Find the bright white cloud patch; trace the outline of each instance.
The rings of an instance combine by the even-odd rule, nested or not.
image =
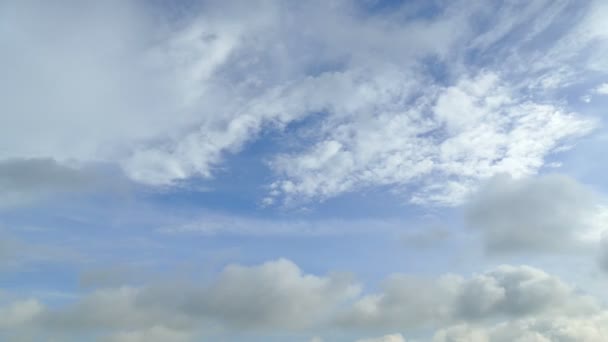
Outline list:
[[[374,102],[373,109],[369,109],[333,122],[329,119],[323,124],[322,141],[302,154],[280,156],[271,166],[289,179],[271,185],[272,194],[284,194],[289,198],[293,196],[318,197],[324,198],[370,185],[406,185],[416,180],[422,181],[423,189],[413,195],[413,202],[438,202],[444,204],[459,204],[474,184],[479,180],[504,172],[518,176],[534,174],[544,163],[544,157],[560,144],[561,140],[587,133],[593,126],[592,122],[554,106],[517,99],[514,94],[517,90],[506,86],[495,73],[485,73],[472,78],[464,78],[454,86],[442,89],[434,89],[416,102],[395,107],[395,99],[403,99],[404,95],[395,95],[382,105],[377,102],[383,96],[373,96]],[[384,82],[374,90],[390,94],[390,82]]]

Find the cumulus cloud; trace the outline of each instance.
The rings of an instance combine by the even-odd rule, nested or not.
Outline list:
[[[332,274],[324,277],[305,274],[291,261],[283,259],[249,267],[236,265],[227,266],[210,284],[183,284],[173,283],[168,286],[102,288],[85,295],[75,303],[61,308],[48,308],[33,300],[15,303],[2,309],[3,324],[16,330],[37,331],[43,335],[100,333],[107,336],[109,341],[167,340],[168,336],[185,341],[194,337],[207,327],[219,326],[232,331],[252,331],[269,330],[296,331],[320,325],[342,304],[359,294],[359,286],[348,275]]]
[[[586,186],[569,177],[555,174],[531,178],[516,179],[506,175],[497,176],[486,183],[478,193],[473,196],[467,208],[466,220],[468,224],[479,231],[482,235],[488,252],[493,253],[521,251],[562,251],[583,246],[589,247],[599,242],[602,232],[607,228],[606,223],[607,209],[601,198]]]
[[[356,302],[350,311],[338,319],[341,325],[355,327],[413,328],[438,326],[460,321],[480,321],[496,319],[514,319],[528,316],[564,313],[568,315],[578,315],[597,311],[597,304],[592,299],[577,294],[575,290],[558,279],[538,269],[526,266],[500,266],[494,270],[479,274],[467,279],[453,275],[447,275],[433,280],[402,275],[396,275],[388,279],[384,285],[382,292],[365,296]]]
[[[9,333],[28,332],[40,337],[98,335],[108,341],[198,340],[208,333],[265,333],[270,334],[283,332],[312,334],[328,330],[364,333],[384,329],[392,329],[410,332],[437,330],[433,341],[502,341],[498,336],[507,341],[509,337],[539,334],[551,340],[575,336],[602,336],[606,315],[597,300],[581,293],[555,277],[530,266],[502,266],[468,278],[448,274],[435,279],[409,275],[395,275],[387,279],[381,292],[361,295],[359,284],[342,275],[317,276],[304,273],[289,260],[277,260],[254,266],[230,265],[207,284],[173,282],[160,286],[103,288],[84,295],[76,301],[59,307],[46,306],[34,299],[16,301],[2,307],[0,313],[4,330]],[[403,334],[393,334],[373,339],[361,339],[357,341],[405,341]]]
[[[200,300],[190,300],[187,309],[198,314],[207,315],[233,326],[245,328],[295,328],[309,326],[332,311],[335,305],[358,294],[359,288],[348,276],[334,275],[327,277],[319,277],[303,274],[297,266],[288,260],[279,260],[254,267],[232,266],[227,267],[215,283],[211,286]]]
[[[580,79],[588,69],[602,66],[581,55],[591,43],[601,42],[606,34],[592,10],[599,6],[594,1],[577,9],[580,18],[568,29],[558,23],[570,14],[571,7],[544,1],[531,4],[505,4],[500,11],[482,2],[453,1],[431,17],[418,17],[415,5],[402,5],[394,15],[366,15],[364,6],[342,1],[295,4],[237,2],[192,4],[192,15],[172,18],[170,9],[137,2],[88,2],[75,6],[34,2],[1,4],[2,20],[7,28],[0,37],[4,43],[0,61],[7,71],[0,83],[8,120],[0,137],[0,158],[52,158],[64,164],[70,160],[111,162],[119,165],[132,180],[160,187],[194,177],[213,177],[226,155],[236,153],[266,130],[293,132],[302,139],[269,160],[275,178],[265,203],[323,199],[367,187],[389,186],[405,192],[417,203],[457,204],[480,180],[501,171],[524,175],[537,172],[547,156],[566,139],[588,134],[595,124],[546,94],[553,89]],[[527,45],[532,41],[551,41],[540,45],[548,53],[539,53]],[[478,23],[480,16],[496,24],[488,31]],[[435,67],[445,70],[443,77],[433,72]],[[303,121],[310,122],[310,127],[296,128]],[[485,55],[492,51],[499,63]],[[465,62],[474,55],[476,63]],[[553,39],[544,39],[550,30]]]

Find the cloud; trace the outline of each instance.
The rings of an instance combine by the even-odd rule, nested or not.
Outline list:
[[[526,266],[509,266],[505,265],[484,273],[476,275],[468,279],[452,275],[446,275],[437,279],[426,279],[403,275],[395,275],[385,282],[382,292],[365,296],[356,302],[350,311],[343,314],[338,321],[340,325],[355,328],[389,328],[400,329],[440,326],[451,322],[468,321],[490,321],[496,319],[512,319],[540,315],[549,315],[562,313],[568,315],[578,315],[597,311],[597,305],[592,299],[577,294],[576,291],[558,279],[538,269]]]
[[[4,307],[0,307],[0,327],[7,329],[26,323],[30,321],[44,310],[44,306],[38,301],[34,299],[28,299],[26,300],[16,301]]]
[[[606,314],[599,302],[564,283],[558,278],[532,267],[503,265],[468,278],[447,274],[435,279],[403,274],[389,277],[380,292],[360,295],[360,285],[348,277],[337,274],[318,276],[304,273],[292,262],[281,259],[254,266],[229,265],[208,283],[179,282],[175,281],[140,287],[118,287],[97,289],[61,306],[47,306],[34,299],[18,300],[1,307],[2,325],[9,334],[27,333],[46,338],[61,335],[63,339],[94,334],[108,341],[129,341],[174,339],[181,341],[197,340],[210,334],[216,337],[223,334],[272,334],[286,332],[310,335],[325,331],[361,333],[383,329],[394,329],[408,332],[435,331],[435,341],[484,340],[480,338],[518,331],[535,331],[546,336],[580,336],[575,328],[586,334],[600,333]],[[357,341],[404,341],[403,335],[394,334],[372,339],[361,339]],[[476,340],[462,336],[482,336]]]
[[[210,315],[230,325],[245,328],[289,328],[306,327],[330,313],[335,305],[358,294],[359,290],[358,285],[353,284],[349,278],[338,275],[322,278],[310,275],[304,275],[296,265],[287,260],[279,260],[254,267],[230,266],[226,268],[215,283],[210,287],[202,300],[198,301],[189,301],[188,310],[205,315]]]
[[[374,102],[349,116],[340,115],[340,120],[325,119],[320,132],[321,140],[303,153],[279,156],[271,164],[274,170],[287,179],[271,184],[271,196],[285,195],[288,201],[292,198],[325,198],[371,186],[391,186],[404,187],[415,182],[422,183],[422,188],[411,195],[411,200],[416,203],[460,204],[479,181],[501,172],[507,172],[517,176],[534,174],[543,166],[545,157],[560,145],[561,141],[588,133],[595,125],[592,121],[553,105],[541,104],[514,97],[515,90],[494,73],[484,73],[471,77],[464,77],[454,86],[434,89],[415,103],[394,105],[404,100],[404,95],[386,96],[397,88],[391,85],[400,79],[393,70],[389,79],[373,87],[377,95],[369,96]],[[417,88],[407,88],[398,92],[405,95]]]
[[[178,112],[172,119],[166,115],[167,105],[159,102],[160,96],[170,103],[174,95],[160,86],[162,81],[168,81],[162,71],[156,77],[141,52],[147,49],[149,37],[145,33],[150,23],[146,23],[145,11],[134,7],[132,2],[82,3],[75,7],[64,1],[51,5],[43,1],[31,1],[26,3],[2,3],[0,13],[6,28],[0,35],[3,45],[0,61],[7,71],[0,84],[4,106],[3,116],[6,120],[0,138],[0,158],[51,158],[61,162],[72,160],[91,161],[105,160],[114,161],[111,150],[125,149],[132,140],[155,136],[166,129],[169,123],[178,121]],[[113,25],[106,25],[111,18]]]
[[[515,179],[505,174],[492,179],[476,194],[472,198],[466,209],[466,222],[481,233],[488,253],[495,253],[525,251],[540,252],[569,250],[598,243],[604,229],[608,228],[605,219],[607,211],[601,199],[592,190],[573,179],[562,175],[546,175],[533,178],[525,178]]]
[[[161,340],[169,335],[185,341],[194,337],[207,327],[222,327],[231,331],[297,331],[322,324],[341,304],[358,295],[360,287],[347,275],[333,274],[323,277],[305,274],[291,261],[281,259],[254,266],[228,265],[210,284],[179,283],[173,282],[166,286],[101,288],[85,295],[74,304],[58,308],[42,307],[37,301],[18,302],[0,311],[5,316],[3,321],[15,330],[36,331],[44,336],[56,334],[78,334],[99,333],[108,337],[108,341],[134,341],[154,339]]]
[[[590,133],[596,124],[552,97],[551,90],[579,81],[590,68],[601,70],[600,60],[581,55],[606,35],[592,9],[604,8],[594,2],[576,9],[580,19],[567,27],[558,23],[572,12],[569,6],[544,2],[525,5],[505,4],[500,11],[485,3],[452,2],[429,17],[416,16],[416,5],[398,6],[395,15],[371,15],[361,6],[341,1],[283,5],[273,1],[254,4],[243,2],[225,4],[204,2],[191,7],[192,15],[173,18],[163,6],[130,2],[85,3],[78,6],[37,2],[2,4],[6,29],[0,39],[6,41],[0,61],[7,71],[0,84],[9,121],[0,137],[0,158],[51,158],[60,163],[101,161],[119,165],[132,180],[155,186],[173,185],[194,177],[213,177],[227,155],[238,153],[265,131],[295,135],[294,145],[281,144],[281,153],[269,157],[273,177],[266,203],[320,200],[369,187],[390,186],[417,203],[457,204],[481,180],[499,172],[533,174],[543,166],[545,157],[566,140]],[[490,31],[480,26],[479,17],[495,23]],[[530,47],[530,42],[543,42],[544,54]]]
[[[598,342],[604,341],[608,333],[607,325],[608,317],[605,312],[601,314],[586,316],[582,318],[562,317],[557,317],[511,321],[488,326],[473,326],[465,324],[442,329],[435,334],[432,342],[453,342],[457,341],[492,342],[524,341],[539,342],[557,342],[580,341]]]
[[[608,95],[608,83],[603,83],[596,88],[595,88],[594,92],[597,94],[602,95]]]
[[[605,233],[601,240],[600,245],[600,249],[599,262],[600,268],[606,272],[608,272],[608,234]]]
[[[392,334],[390,335],[386,335],[381,337],[375,338],[362,339],[355,341],[358,342],[404,342],[406,341],[404,337],[400,334]]]
[[[608,83],[602,83],[593,89],[587,94],[586,94],[581,97],[581,100],[586,103],[590,103],[593,99],[593,95],[599,95],[601,96],[608,95]]]
[[[28,204],[41,200],[66,194],[73,194],[112,189],[121,186],[117,176],[113,178],[106,173],[91,166],[68,166],[51,159],[9,159],[0,161],[0,207],[11,207]]]

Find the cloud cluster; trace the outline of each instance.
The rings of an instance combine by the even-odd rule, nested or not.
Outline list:
[[[502,266],[469,278],[453,275],[445,275],[434,280],[408,275],[396,275],[388,278],[380,293],[360,295],[360,285],[344,275],[332,274],[322,277],[303,273],[296,265],[287,260],[278,260],[251,267],[235,265],[228,266],[209,284],[175,283],[158,286],[135,288],[130,287],[99,289],[64,307],[56,308],[46,306],[34,299],[13,302],[0,310],[4,330],[15,336],[26,333],[42,336],[62,336],[66,339],[94,333],[110,341],[160,340],[170,338],[186,341],[211,334],[242,332],[323,332],[327,329],[361,332],[391,329],[412,332],[438,328],[433,341],[456,341],[475,337],[480,341],[503,341],[492,336],[511,336],[537,333],[543,336],[584,336],[579,334],[603,334],[602,323],[607,315],[596,300],[580,293],[557,278],[537,269],[526,266]],[[360,341],[405,341],[402,335],[394,334]]]
[[[562,342],[577,341],[600,342],[605,340],[608,335],[607,323],[608,317],[605,312],[600,314],[587,316],[581,318],[555,317],[540,319],[527,319],[501,323],[487,327],[463,324],[450,327],[437,332],[432,340],[434,342],[453,342],[457,341],[488,342],[528,341],[533,342]]]
[[[396,7],[394,15],[367,12],[367,6],[344,1],[285,4],[278,2],[203,2],[189,5],[192,15],[185,15],[169,4],[156,5],[133,2],[84,3],[76,6],[35,1],[24,3],[2,3],[0,11],[6,29],[0,35],[3,46],[0,61],[7,71],[0,83],[7,121],[0,137],[0,158],[50,158],[62,163],[100,161],[118,164],[133,181],[159,186],[170,185],[194,177],[212,177],[226,155],[236,153],[266,130],[296,135],[293,145],[285,144],[284,152],[270,157],[270,167],[275,176],[265,203],[323,199],[367,187],[388,186],[405,191],[414,202],[456,204],[479,180],[503,171],[517,175],[536,173],[544,164],[544,158],[564,141],[589,133],[596,124],[554,97],[553,90],[584,80],[586,70],[607,71],[595,52],[586,55],[591,44],[605,48],[606,31],[596,13],[606,10],[598,0],[577,7],[578,18],[568,26],[560,23],[571,17],[573,3],[541,1],[529,4],[502,4],[500,10],[485,2],[454,1],[426,17],[415,3]]]
[[[540,270],[525,266],[517,267],[504,265],[488,272],[474,276],[468,279],[453,275],[447,275],[437,279],[427,279],[403,275],[395,275],[386,281],[381,293],[364,296],[354,304],[352,310],[339,319],[340,324],[351,327],[387,328],[400,329],[425,326],[430,327],[462,321],[482,321],[500,318],[513,319],[529,316],[549,314],[582,314],[596,311],[596,304],[589,298],[577,295],[575,291],[557,278],[551,276]]]
[[[5,329],[18,331],[38,331],[43,335],[57,333],[73,334],[110,333],[110,341],[126,341],[174,335],[184,339],[201,328],[219,325],[227,329],[242,330],[297,330],[319,325],[342,303],[358,295],[360,288],[348,275],[336,274],[320,277],[304,273],[292,262],[283,259],[249,267],[234,265],[228,266],[209,284],[173,284],[169,286],[144,287],[140,288],[126,287],[99,289],[94,291],[68,307],[56,309],[45,307],[34,299],[16,302],[0,311]]]
[[[422,188],[412,194],[412,201],[420,203],[460,204],[478,181],[499,173],[508,173],[518,177],[534,174],[544,163],[544,157],[559,145],[560,141],[588,133],[594,126],[593,122],[555,106],[520,99],[514,94],[517,90],[509,88],[496,73],[483,73],[472,77],[463,77],[456,85],[439,89],[414,103],[395,106],[395,102],[402,101],[407,91],[402,90],[391,97],[391,93],[396,87],[391,85],[393,80],[380,83],[372,88],[376,93],[363,98],[374,99],[373,110],[366,108],[348,119],[341,115],[339,120],[327,119],[322,125],[321,141],[305,152],[278,157],[272,164],[274,169],[285,176],[286,180],[273,183],[271,194],[301,197],[329,197],[364,186],[379,185],[407,185],[421,180]],[[388,96],[386,103],[378,103],[384,96]]]

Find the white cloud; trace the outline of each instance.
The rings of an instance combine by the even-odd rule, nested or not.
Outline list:
[[[544,165],[544,157],[558,147],[562,140],[586,134],[595,126],[593,122],[555,106],[517,99],[510,88],[494,73],[485,73],[472,78],[464,78],[454,86],[440,89],[410,106],[395,106],[399,99],[388,97],[385,103],[379,102],[383,96],[375,95],[374,108],[356,112],[350,117],[345,117],[339,121],[326,120],[320,129],[323,140],[301,154],[279,156],[271,166],[287,179],[271,185],[271,195],[286,194],[288,201],[291,197],[326,198],[367,186],[387,185],[406,186],[416,181],[423,183],[423,189],[413,194],[412,200],[419,203],[436,202],[443,204],[459,204],[477,182],[498,173],[507,172],[517,177],[536,173]],[[390,94],[398,80],[379,82],[375,88],[378,94]]]
[[[467,208],[467,223],[481,233],[488,252],[493,253],[520,251],[544,252],[549,251],[562,251],[580,247],[588,248],[599,242],[602,232],[607,229],[606,222],[607,208],[600,198],[592,190],[573,179],[562,175],[549,175],[532,178],[514,179],[505,174],[492,179],[473,197]]]
[[[597,94],[602,95],[608,95],[608,83],[604,83],[595,88],[594,92]]]
[[[582,64],[580,74],[564,67],[571,60],[580,61],[587,46],[606,34],[590,10],[595,4],[580,9],[582,19],[569,30],[559,27],[556,41],[546,46],[547,55],[526,50],[527,42],[539,40],[569,10],[568,6],[543,2],[520,6],[507,5],[499,12],[482,3],[454,2],[431,18],[415,18],[415,6],[405,5],[397,12],[410,19],[404,21],[398,16],[369,16],[349,2],[318,2],[283,6],[277,2],[214,4],[202,4],[192,16],[173,21],[157,14],[158,8],[127,2],[74,5],[36,3],[3,3],[5,47],[0,61],[8,72],[0,81],[8,122],[0,137],[0,158],[51,158],[63,163],[72,160],[117,162],[133,180],[152,185],[168,185],[193,177],[212,177],[226,155],[238,152],[264,130],[295,129],[288,124],[322,113],[307,136],[270,162],[277,177],[265,202],[323,199],[367,187],[390,186],[411,195],[413,202],[455,204],[483,178],[504,171],[517,175],[535,173],[544,164],[544,158],[564,140],[588,133],[595,125],[544,95],[547,90],[567,83],[598,63]],[[466,64],[466,54],[493,51],[502,63]],[[486,34],[477,33],[476,19],[480,16],[496,19],[496,26]],[[429,58],[447,70],[443,80],[429,74]],[[529,28],[521,39],[510,39],[521,26]],[[508,44],[512,54],[496,46]]]

